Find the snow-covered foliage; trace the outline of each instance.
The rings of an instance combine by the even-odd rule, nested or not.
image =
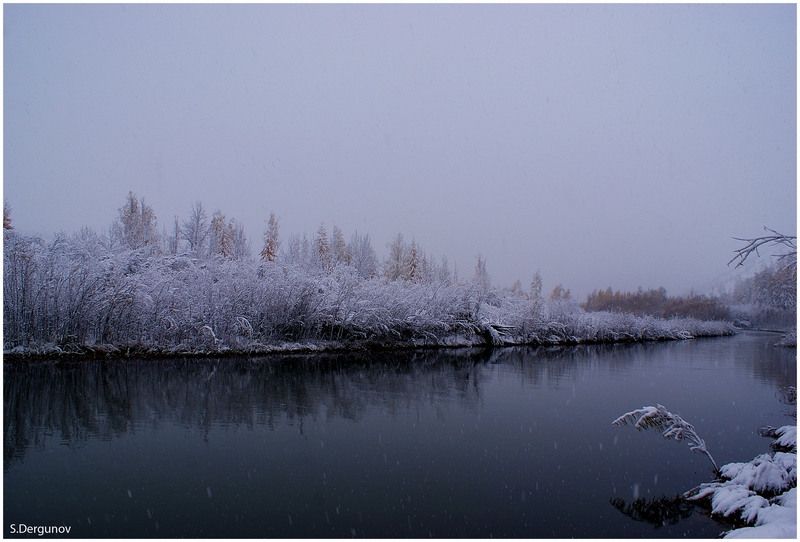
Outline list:
[[[796,450],[796,426],[784,426],[776,429],[772,427],[768,426],[759,429],[759,434],[763,436],[770,437],[775,439],[772,445],[773,448],[779,451],[789,451]],[[796,389],[793,387],[788,387],[784,393],[789,394],[796,394]]]
[[[657,404],[657,407],[649,406],[629,412],[617,418],[612,424],[621,427],[631,424],[638,430],[657,429],[665,439],[673,439],[679,442],[685,440],[692,451],[697,451],[706,455],[717,471],[717,464],[707,449],[704,441],[699,436],[692,425],[686,422],[679,416],[667,411],[663,405]]]
[[[710,500],[712,514],[728,517],[737,516],[749,526],[726,533],[726,538],[796,538],[796,516],[797,512],[796,495],[797,472],[796,451],[796,426],[785,426],[775,430],[761,432],[779,438],[773,443],[773,447],[791,449],[790,453],[779,451],[760,455],[747,463],[728,463],[720,469],[720,480],[700,485],[686,493],[687,499],[696,501]]]
[[[23,237],[8,229],[4,236],[4,350],[15,353],[114,353],[118,350],[140,353],[183,353],[260,352],[298,348],[300,342],[307,348],[402,345],[567,344],[674,339],[733,333],[730,324],[682,319],[667,320],[610,313],[585,313],[573,303],[543,298],[520,291],[491,288],[487,274],[472,280],[456,282],[443,258],[441,265],[413,245],[413,268],[403,267],[403,274],[391,280],[380,269],[368,236],[355,236],[344,251],[337,244],[337,257],[329,257],[320,232],[314,244],[303,238],[292,238],[279,257],[256,262],[199,250],[205,214],[199,202],[184,227],[185,250],[176,252],[151,243],[136,249],[110,244],[106,238],[87,229],[73,235],[58,234],[52,242]]]
[[[743,327],[773,330],[786,330],[796,336],[796,294],[797,284],[796,267],[789,267],[778,263],[765,265],[753,274],[740,277],[720,295],[720,301],[728,307],[732,319]]]

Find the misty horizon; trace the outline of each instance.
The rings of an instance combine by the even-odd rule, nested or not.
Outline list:
[[[711,291],[735,271],[726,265],[740,245],[734,238],[760,236],[765,226],[793,236],[796,228],[796,5],[236,5],[9,5],[4,6],[4,197],[18,232],[46,236],[87,227],[107,232],[130,190],[155,210],[159,232],[170,229],[174,216],[186,221],[195,200],[242,223],[256,258],[271,210],[280,218],[281,238],[314,233],[320,225],[369,236],[381,260],[398,232],[437,259],[444,255],[462,278],[470,278],[481,253],[494,286],[527,285],[539,269],[547,292],[560,282],[580,300],[595,289],[665,288],[672,295]]]

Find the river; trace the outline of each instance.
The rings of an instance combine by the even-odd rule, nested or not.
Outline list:
[[[779,335],[749,331],[733,337],[642,344],[544,349],[524,348],[425,350],[367,354],[293,355],[247,358],[4,363],[4,534],[9,538],[21,526],[69,526],[71,537],[253,537],[496,537],[565,538],[714,537],[729,526],[691,509],[675,522],[660,526],[626,517],[611,502],[674,496],[712,478],[710,461],[683,443],[663,440],[656,432],[614,427],[610,422],[627,411],[658,403],[692,423],[718,464],[748,460],[769,450],[769,440],[756,434],[759,426],[795,424],[796,408],[781,401],[781,388],[796,384],[796,350],[772,347]]]

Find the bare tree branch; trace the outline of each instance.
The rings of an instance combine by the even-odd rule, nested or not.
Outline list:
[[[764,230],[773,234],[754,238],[734,238],[735,240],[747,243],[744,247],[736,250],[736,255],[728,263],[728,265],[738,260],[736,267],[742,266],[747,258],[753,253],[760,257],[758,250],[760,247],[772,245],[782,245],[789,248],[789,252],[774,255],[789,268],[796,269],[797,257],[796,236],[789,236],[781,234],[765,226]]]

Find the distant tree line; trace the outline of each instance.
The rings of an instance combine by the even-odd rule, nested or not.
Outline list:
[[[603,311],[655,316],[660,318],[689,317],[704,320],[717,320],[734,321],[738,326],[765,329],[790,330],[796,327],[797,268],[795,237],[787,236],[766,228],[769,235],[748,239],[736,238],[746,243],[729,263],[737,262],[736,268],[741,266],[747,258],[765,246],[778,246],[785,249],[760,270],[749,276],[738,278],[731,288],[716,295],[700,295],[693,293],[683,296],[668,296],[664,288],[644,290],[640,288],[635,292],[614,291],[610,288],[592,292],[581,306],[586,312]]]
[[[784,265],[780,261],[769,264],[753,275],[736,281],[732,289],[720,296],[720,300],[729,307],[730,319],[744,326],[765,329],[789,329],[796,326],[796,301],[797,283],[796,268]]]
[[[745,325],[752,325],[757,327],[795,330],[787,335],[781,344],[788,345],[796,344],[796,301],[797,279],[797,255],[796,236],[785,235],[765,226],[766,235],[750,238],[734,238],[746,244],[734,252],[737,254],[729,261],[728,266],[736,261],[736,267],[740,267],[753,254],[759,256],[759,249],[770,247],[778,249],[778,253],[772,254],[772,263],[751,277],[739,281],[728,295],[727,300],[737,318]]]
[[[618,290],[614,291],[610,288],[603,290],[596,290],[587,296],[586,301],[580,306],[588,312],[600,311],[623,312],[638,315],[647,315],[661,318],[688,317],[704,320],[731,320],[731,314],[728,306],[715,296],[700,295],[692,293],[684,296],[668,296],[664,288],[644,290],[640,288],[635,292],[622,292]]]
[[[263,247],[259,254],[261,262],[279,262],[330,275],[337,266],[352,266],[361,278],[372,278],[382,274],[389,281],[429,282],[438,279],[446,282],[454,280],[444,256],[440,260],[427,254],[413,239],[409,244],[400,232],[387,246],[389,255],[381,264],[372,245],[369,235],[353,234],[347,243],[341,229],[334,225],[330,236],[323,222],[311,240],[306,234],[290,236],[282,252],[278,217],[271,211],[263,237]],[[183,255],[198,258],[219,258],[249,261],[252,257],[251,242],[247,237],[241,224],[234,218],[229,219],[219,210],[214,211],[210,219],[202,203],[198,201],[192,205],[188,219],[181,221],[176,215],[170,232],[158,233],[157,220],[151,208],[131,191],[109,230],[108,245],[110,249],[145,250],[153,254]],[[479,256],[478,266],[484,282],[488,281],[484,260]]]

